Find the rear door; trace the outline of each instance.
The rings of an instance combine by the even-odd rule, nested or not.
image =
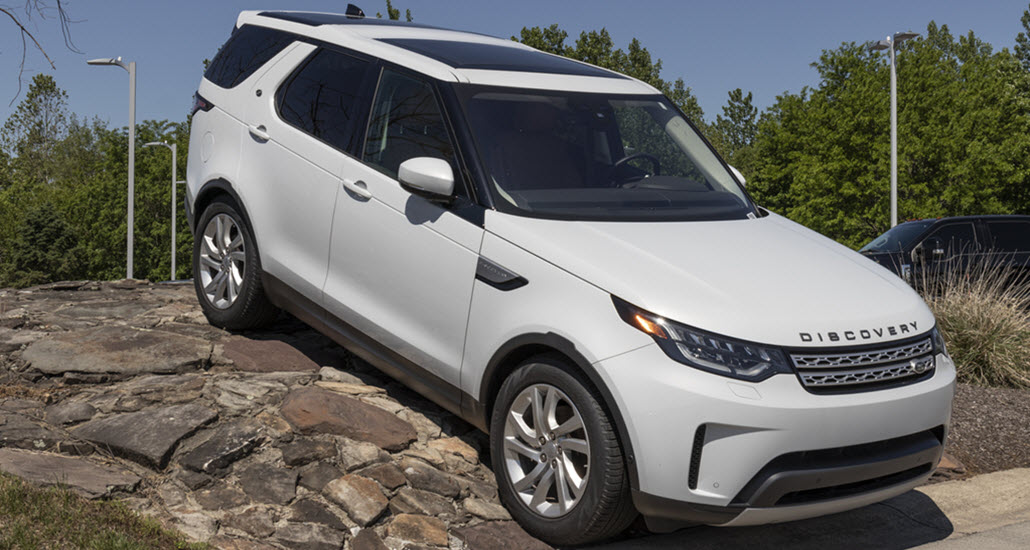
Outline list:
[[[250,198],[248,206],[260,251],[263,270],[318,304],[322,303],[322,291],[327,271],[333,213],[340,184],[339,176],[348,152],[355,146],[354,136],[362,135],[365,107],[360,98],[362,86],[371,64],[367,60],[334,50],[301,43],[289,58],[252,85],[249,94],[246,121],[248,128],[241,150],[239,184]]]
[[[428,391],[446,392],[451,400],[458,385],[469,308],[483,230],[481,226],[456,214],[456,210],[470,203],[449,129],[433,83],[419,76],[385,68],[379,79],[360,161],[349,161],[342,174],[344,189],[338,196],[333,226],[329,270],[324,290],[327,310],[372,338],[384,349],[401,356],[390,358],[404,368],[417,367],[430,373]],[[451,163],[458,197],[447,207],[407,192],[397,181],[398,166],[404,161],[416,157],[436,157]]]
[[[1025,272],[1030,271],[1030,221],[1016,220],[987,220],[985,224],[989,233],[988,246],[989,250],[999,263],[1013,269]]]

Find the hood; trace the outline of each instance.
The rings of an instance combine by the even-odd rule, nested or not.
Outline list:
[[[758,219],[694,222],[591,222],[548,220],[508,215],[490,211],[485,229],[615,296],[674,321],[727,336],[786,347],[825,347],[867,344],[895,340],[924,333],[934,326],[934,318],[921,298],[904,281],[869,259],[815,232],[775,214]]]

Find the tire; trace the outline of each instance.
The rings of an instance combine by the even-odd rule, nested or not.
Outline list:
[[[491,457],[501,499],[513,517],[529,533],[552,545],[579,545],[611,537],[624,531],[638,514],[632,504],[624,459],[615,428],[596,391],[582,375],[556,356],[538,356],[525,361],[504,381],[495,400],[491,418],[490,433]],[[541,410],[546,430],[538,431],[535,410]],[[567,480],[565,506],[559,488],[563,479]],[[539,397],[539,409],[534,404],[534,394]],[[539,494],[545,486],[547,491],[542,500]]]
[[[253,233],[240,213],[240,209],[229,196],[221,196],[214,199],[200,217],[195,234],[193,257],[194,286],[204,314],[212,325],[229,330],[245,330],[263,327],[271,323],[277,318],[279,311],[268,299],[262,287],[259,256]]]

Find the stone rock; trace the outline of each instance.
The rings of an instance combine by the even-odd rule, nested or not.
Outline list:
[[[227,467],[235,461],[245,456],[263,441],[261,424],[251,418],[228,423],[213,429],[206,440],[179,459],[180,464],[197,472],[214,473]]]
[[[175,508],[187,505],[187,499],[186,494],[177,484],[170,482],[164,482],[156,490],[159,497],[165,508]]]
[[[332,512],[324,505],[312,499],[301,499],[291,505],[289,509],[290,510],[289,521],[304,523],[315,523],[325,525],[331,528],[342,531],[346,530],[347,526]]]
[[[279,550],[277,547],[260,542],[244,539],[230,537],[223,535],[218,535],[208,540],[209,545],[220,550]]]
[[[460,494],[460,487],[450,476],[419,460],[409,457],[405,457],[400,461],[400,466],[410,485],[415,488],[430,491],[447,497],[454,498]]]
[[[223,526],[229,527],[237,529],[257,538],[264,538],[272,535],[275,531],[274,521],[270,513],[261,507],[253,506],[239,514],[229,515],[222,522]]]
[[[387,526],[387,535],[406,541],[422,544],[428,544],[434,546],[446,546],[448,542],[446,526],[441,520],[434,517],[410,514],[399,514]]]
[[[408,409],[397,412],[397,416],[412,425],[417,432],[420,441],[426,441],[440,436],[442,432],[441,427],[431,419],[422,413]]]
[[[280,448],[284,462],[287,466],[297,466],[307,464],[314,461],[331,458],[337,454],[337,448],[334,442],[309,438],[297,438],[293,442],[283,446]]]
[[[310,464],[301,470],[299,483],[301,486],[313,491],[321,492],[327,483],[342,476],[344,473],[337,468],[325,462],[317,462],[319,463]]]
[[[396,401],[388,398],[376,396],[361,396],[360,399],[363,402],[385,410],[393,414],[396,414],[405,409],[405,406]]]
[[[326,366],[321,368],[319,371],[319,375],[321,380],[329,382],[337,382],[353,384],[363,384],[362,379],[350,373]]]
[[[41,417],[41,412],[42,404],[37,401],[19,398],[9,398],[0,400],[0,410],[8,412],[17,413],[37,418]]]
[[[426,447],[422,447],[420,448],[409,448],[402,453],[406,456],[409,456],[417,458],[429,463],[436,467],[442,467],[446,465],[442,454],[438,451],[434,449]]]
[[[209,510],[223,510],[238,507],[248,503],[248,499],[244,492],[237,488],[220,482],[213,487],[196,492],[193,496],[195,501],[203,508]]]
[[[275,542],[287,547],[306,550],[338,550],[342,548],[345,540],[343,533],[328,527],[317,524],[285,523],[277,528],[275,534]]]
[[[7,447],[34,450],[46,450],[54,448],[57,444],[65,439],[64,435],[48,427],[39,424],[24,415],[13,414],[0,414],[0,448]]]
[[[278,400],[279,396],[286,391],[286,386],[275,380],[262,380],[252,377],[244,379],[231,378],[218,380],[213,383],[215,391],[214,401],[222,408],[233,414],[240,414],[250,411],[258,406],[265,405]]]
[[[344,471],[348,472],[360,468],[378,461],[387,459],[389,455],[374,444],[361,441],[356,441],[341,437],[338,443],[337,461]]]
[[[51,424],[59,425],[83,422],[91,419],[97,412],[96,408],[86,402],[78,401],[65,401],[49,406],[45,409],[46,420]]]
[[[361,529],[354,537],[351,541],[351,550],[390,550],[377,534],[371,529]]]
[[[476,470],[475,466],[457,455],[450,454],[443,455],[444,466],[442,469],[447,472],[452,474],[463,475],[471,474]]]
[[[182,483],[191,490],[195,491],[211,483],[212,477],[201,473],[195,472],[185,469],[178,469],[174,472],[173,477]]]
[[[472,464],[478,463],[479,458],[478,451],[467,443],[456,437],[449,437],[428,442],[428,447],[434,449],[443,454],[453,454],[459,456],[465,460]]]
[[[512,519],[509,513],[502,505],[475,498],[468,498],[463,503],[465,510],[470,514],[485,520],[494,521]]]
[[[177,510],[172,510],[171,512],[174,518],[173,524],[175,528],[190,538],[198,541],[205,542],[215,535],[218,528],[218,523],[216,519],[202,512],[197,511]]]
[[[22,358],[34,369],[49,375],[57,375],[69,372],[97,374],[111,373],[123,375],[136,375],[144,373],[178,373],[201,368],[208,362],[212,346],[203,340],[169,333],[162,333],[116,325],[107,325],[101,327],[61,333],[54,333],[29,345],[22,353]]]
[[[327,390],[339,393],[351,395],[365,395],[385,393],[385,389],[379,387],[367,385],[362,383],[354,384],[355,383],[340,382],[318,381],[314,385]]]
[[[295,471],[283,469],[267,463],[256,463],[246,467],[237,473],[240,485],[249,497],[255,501],[272,504],[284,505],[288,503],[294,498],[296,493],[297,475]]]
[[[271,439],[278,442],[290,442],[293,438],[293,434],[292,427],[283,419],[279,416],[263,411],[253,418],[261,423],[265,428],[266,435]]]
[[[202,406],[189,404],[159,408],[133,413],[126,413],[100,419],[94,419],[79,426],[72,432],[75,436],[88,441],[119,456],[159,470],[165,467],[175,446],[181,440],[217,418],[217,412]]]
[[[119,397],[112,408],[113,412],[136,412],[148,405],[151,402],[139,396],[124,396]]]
[[[452,531],[455,536],[464,543],[467,550],[552,550],[551,547],[528,534],[516,523],[512,521],[502,522],[484,522],[473,526],[458,528]]]
[[[259,340],[236,336],[223,344],[223,355],[232,361],[236,369],[247,372],[263,372],[286,371],[315,372],[319,371],[320,366],[291,344],[275,339]]]
[[[396,514],[417,514],[437,516],[454,515],[455,509],[451,500],[430,492],[405,487],[400,489],[391,500],[389,505],[392,512]]]
[[[298,431],[305,434],[316,433],[328,433],[347,436],[352,439],[370,442],[388,451],[398,451],[404,448],[417,437],[413,427],[394,415],[353,398],[318,388],[302,388],[293,390],[286,396],[281,409],[281,415]]]
[[[958,474],[963,474],[967,471],[965,467],[959,460],[946,451],[942,456],[937,469],[944,470],[949,470]]]
[[[9,448],[0,448],[0,470],[39,485],[63,485],[88,498],[97,498],[106,496],[114,492],[127,492],[135,490],[140,481],[138,476],[114,467],[94,463],[82,458],[73,458]]]
[[[331,501],[339,506],[360,526],[364,527],[376,520],[387,508],[388,502],[379,485],[373,480],[361,476],[350,474],[329,482],[323,489],[323,494]]]
[[[490,483],[474,481],[468,481],[468,489],[471,494],[481,499],[493,502],[498,500],[498,494],[496,485]]]
[[[383,463],[368,467],[358,473],[363,476],[373,479],[389,490],[393,490],[405,484],[407,481],[402,471],[394,463]]]
[[[20,349],[23,345],[32,343],[44,337],[47,333],[38,331],[24,330],[17,330],[0,326],[0,353],[8,353]]]

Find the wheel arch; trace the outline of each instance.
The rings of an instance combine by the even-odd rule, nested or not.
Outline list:
[[[530,333],[513,338],[500,347],[494,354],[488,364],[483,376],[478,398],[482,411],[484,425],[489,426],[495,399],[505,379],[524,361],[537,355],[553,355],[561,358],[585,377],[601,397],[605,408],[615,424],[618,436],[622,446],[631,487],[635,490],[639,488],[637,467],[631,441],[621,412],[613,395],[595,368],[577,349],[573,342],[555,333]]]
[[[243,202],[231,183],[223,178],[218,178],[207,182],[203,185],[198,193],[193,205],[194,217],[194,225],[191,229],[195,235],[197,228],[195,224],[199,223],[205,209],[213,202],[215,198],[221,195],[225,195],[229,196],[238,208],[246,223],[253,233],[253,226],[246,208]]]

